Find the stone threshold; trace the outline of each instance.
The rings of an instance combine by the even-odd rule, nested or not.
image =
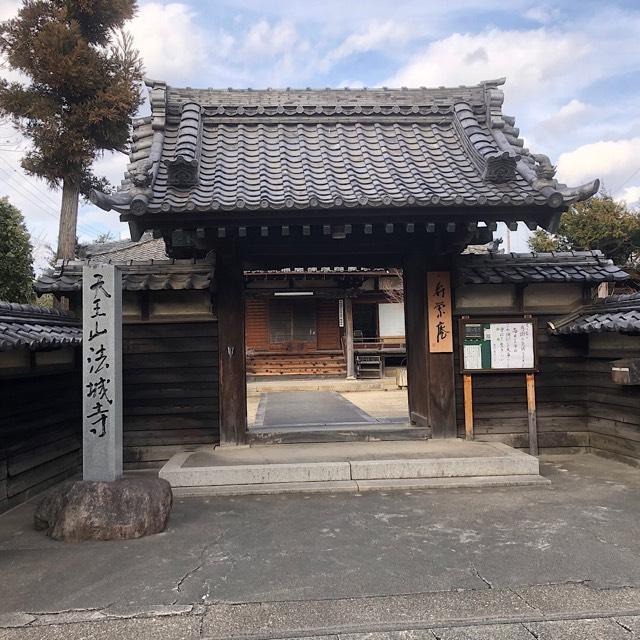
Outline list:
[[[160,471],[159,475],[170,482],[176,495],[206,495],[233,495],[346,491],[355,492],[392,489],[428,489],[444,487],[505,486],[547,483],[539,474],[538,459],[500,443],[473,443],[456,440],[362,443],[339,443],[216,448],[176,454]]]

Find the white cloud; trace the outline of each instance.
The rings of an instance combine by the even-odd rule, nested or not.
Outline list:
[[[574,98],[563,105],[547,119],[543,120],[536,125],[536,129],[541,136],[545,137],[565,135],[570,131],[574,130],[579,126],[590,121],[594,116],[594,109],[589,105],[581,101]]]
[[[94,172],[97,176],[107,178],[114,187],[118,187],[124,175],[129,159],[128,155],[118,152],[105,152],[105,154],[96,161],[93,166]]]
[[[601,179],[606,189],[616,198],[625,197],[629,203],[629,193],[623,189],[640,166],[640,137],[610,141],[600,141],[580,146],[572,151],[561,154],[558,160],[558,178],[572,186],[589,181],[597,177]]]
[[[15,16],[22,3],[18,0],[0,0],[0,22],[11,18]]]
[[[636,205],[640,204],[640,185],[634,186],[625,188],[621,194],[620,199],[625,201],[629,205]]]
[[[322,63],[323,68],[327,69],[340,60],[355,54],[380,49],[386,46],[391,52],[407,42],[414,34],[414,30],[403,24],[390,20],[383,21],[373,20],[363,29],[349,35],[335,48],[327,54]]]
[[[575,67],[592,51],[588,38],[580,33],[553,32],[542,28],[526,31],[492,29],[478,34],[466,34],[456,33],[432,43],[385,83],[391,86],[448,86],[476,84],[480,81],[504,76],[508,78],[509,95],[515,102],[522,103],[535,95],[543,95],[575,71]]]
[[[362,81],[358,80],[350,80],[346,79],[348,80],[343,80],[336,84],[336,88],[362,89],[366,86]]]
[[[554,114],[554,118],[560,119],[565,121],[573,119],[577,116],[582,114],[589,108],[586,104],[576,99],[572,99],[570,102],[564,105]]]
[[[242,54],[248,57],[255,56],[257,57],[262,56],[275,57],[280,55],[289,53],[295,48],[298,43],[299,38],[295,26],[290,21],[282,21],[272,24],[265,19],[261,19],[251,27],[243,37]]]
[[[164,79],[175,82],[188,78],[207,58],[207,34],[199,25],[197,14],[188,5],[180,3],[163,4],[156,2],[149,2],[141,6],[138,14],[130,24],[129,29],[134,38],[135,45],[140,51],[143,58],[147,74],[153,78]],[[226,46],[225,38],[222,38],[222,49]]]
[[[547,24],[553,21],[558,15],[558,11],[552,7],[539,5],[535,5],[527,10],[524,14],[524,17],[534,22],[541,24]]]

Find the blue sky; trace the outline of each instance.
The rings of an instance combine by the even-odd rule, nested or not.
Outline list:
[[[609,191],[637,207],[640,199],[640,1],[565,0],[551,2],[524,0],[395,0],[237,0],[195,1],[179,2],[141,2],[139,14],[129,27],[145,60],[147,76],[179,86],[234,87],[451,86],[506,76],[504,112],[514,116],[529,149],[547,154],[558,167],[558,178],[572,185],[600,177]],[[36,241],[55,244],[59,194],[47,190],[41,182],[24,176],[17,166],[23,142],[6,126],[0,130],[0,195],[8,195],[23,210]],[[86,240],[100,231],[112,230],[116,236],[127,233],[115,215],[84,205],[80,217],[80,236]],[[118,183],[127,159],[116,154],[99,160],[96,170]],[[20,4],[15,0],[0,0],[0,20],[12,15]],[[527,250],[524,230],[512,238],[514,250]]]

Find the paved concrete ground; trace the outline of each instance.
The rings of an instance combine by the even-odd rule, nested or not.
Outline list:
[[[295,424],[324,424],[356,422],[393,421],[408,421],[408,409],[407,390],[370,390],[342,391],[338,385],[333,392],[317,390],[272,391],[248,394],[247,409],[248,423],[253,426]],[[346,416],[335,408],[336,402],[328,402],[328,396],[337,396],[352,405],[352,410]],[[349,405],[342,403],[343,408]]]
[[[309,426],[314,425],[374,423],[375,419],[362,411],[354,404],[335,391],[294,391],[290,392],[266,393],[262,394],[255,422],[256,426]]]
[[[590,455],[546,458],[541,471],[552,480],[551,486],[511,489],[416,491],[361,494],[297,495],[177,500],[169,528],[164,534],[134,541],[66,545],[48,539],[30,527],[34,504],[24,505],[0,517],[0,638],[163,638],[283,637],[340,634],[342,640],[490,638],[631,638],[640,633],[640,471]],[[366,637],[348,633],[379,632]]]

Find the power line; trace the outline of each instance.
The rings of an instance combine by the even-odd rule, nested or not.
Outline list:
[[[15,190],[20,196],[24,198],[32,205],[39,208],[44,213],[57,220],[59,220],[59,215],[52,209],[48,209],[35,199],[35,196],[26,189],[24,189],[22,184],[12,184],[12,180],[13,176],[6,170],[0,167],[0,172],[9,175],[9,179],[3,179],[8,188]],[[86,223],[78,223],[78,228],[85,233],[98,235],[103,232],[99,228],[94,228],[90,225]]]
[[[640,166],[636,168],[636,169],[632,174],[628,176],[628,178],[621,183],[617,188],[613,190],[613,193],[615,193],[622,189],[633,177],[640,172]]]
[[[29,181],[8,163],[5,159],[0,156],[0,159],[9,167],[9,171],[0,167],[0,171],[9,176],[9,179],[7,183],[9,187],[17,189],[18,186],[26,191],[31,197],[42,198],[52,211],[45,209],[40,201],[35,202],[20,191],[19,192],[31,202],[47,213],[57,218],[59,217],[57,213],[50,213],[57,210],[58,204],[49,198],[48,194],[36,188],[34,184]],[[82,228],[96,234],[102,233],[101,230],[87,223],[82,223]],[[17,178],[23,181],[18,184],[12,184],[13,178]]]
[[[14,168],[0,155],[0,159],[8,167],[11,172],[12,176],[22,180],[20,186],[38,198],[44,198],[52,209],[52,210],[56,211],[59,204],[50,199],[49,194],[42,191],[36,187],[33,183],[29,181]],[[84,229],[98,235],[104,232],[103,231],[89,223],[81,223]],[[5,174],[8,170],[4,170]],[[42,208],[40,204],[37,205]],[[58,216],[56,213],[56,219]]]

